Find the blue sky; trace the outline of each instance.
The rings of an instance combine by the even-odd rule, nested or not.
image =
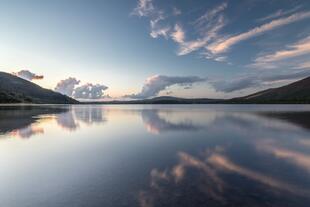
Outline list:
[[[262,89],[283,85],[310,75],[310,2],[306,0],[250,0],[246,1],[230,0],[219,1],[199,0],[194,1],[178,0],[103,0],[99,1],[59,0],[50,1],[44,0],[2,0],[0,8],[0,21],[2,28],[0,35],[1,44],[0,53],[0,66],[2,71],[10,72],[33,81],[40,85],[80,99],[129,98],[147,98],[159,95],[169,95],[187,97],[216,97],[225,98],[243,95]],[[43,75],[45,78],[33,78],[29,73],[33,75]]]

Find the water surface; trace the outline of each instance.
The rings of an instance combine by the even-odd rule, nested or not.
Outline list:
[[[78,106],[34,105],[32,106],[0,106],[0,207],[64,207],[139,206],[143,207],[162,206],[247,206],[310,207],[310,105],[144,105]]]

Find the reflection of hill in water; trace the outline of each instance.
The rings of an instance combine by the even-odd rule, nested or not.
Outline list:
[[[102,123],[106,121],[102,107],[88,106],[76,106],[72,107],[64,106],[34,106],[28,105],[26,106],[0,106],[0,135],[11,133],[10,136],[17,136],[23,138],[28,138],[36,134],[40,134],[44,133],[44,128],[36,126],[36,123],[42,119],[42,115],[53,115],[49,121],[56,120],[57,124],[64,129],[72,131],[80,127],[80,124],[83,123],[89,125],[96,123]]]
[[[205,111],[201,120],[201,112],[197,113],[180,113],[180,111],[157,109],[143,109],[139,112],[132,110],[139,116],[141,116],[143,123],[148,131],[155,134],[167,132],[188,131],[195,131],[209,128],[210,127],[217,127],[226,122],[233,123],[244,128],[251,128],[256,127],[257,123],[265,123],[270,125],[273,119],[283,120],[284,126],[271,126],[283,128],[298,126],[306,129],[310,129],[310,124],[307,120],[310,116],[310,112],[280,112],[246,112],[242,113],[224,112]],[[17,133],[20,137],[29,137],[34,134],[44,133],[44,130],[32,125],[42,118],[40,116],[48,114],[55,115],[50,118],[56,121],[59,126],[66,130],[73,131],[84,125],[91,125],[95,123],[103,123],[107,121],[105,114],[105,107],[93,105],[85,106],[29,106],[0,106],[0,134],[5,134],[13,131],[19,129]],[[282,123],[274,121],[274,124],[280,125]],[[114,111],[110,109],[111,113]]]
[[[262,113],[258,113],[261,115],[265,117],[273,118],[278,119],[294,124],[306,129],[310,129],[310,123],[309,119],[310,115],[310,112],[304,111],[302,112],[276,112]]]
[[[0,106],[0,134],[4,134],[12,131],[18,129],[25,128],[29,126],[33,123],[40,119],[39,115],[40,116],[42,115],[53,114],[59,114],[64,113],[68,111],[68,108],[51,106],[52,107],[44,106]]]

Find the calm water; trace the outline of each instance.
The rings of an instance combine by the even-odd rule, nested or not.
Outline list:
[[[143,207],[168,206],[247,206],[310,207],[310,106],[302,105],[295,106],[283,105],[200,105],[148,106],[129,105],[99,106],[0,106],[0,207],[96,207],[139,206]]]

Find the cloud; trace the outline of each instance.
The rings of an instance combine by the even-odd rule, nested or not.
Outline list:
[[[223,62],[227,61],[227,57],[223,56],[218,56],[220,57],[216,57],[214,60],[218,62]]]
[[[150,24],[155,26],[151,26],[151,29],[150,36],[154,38],[159,38],[157,37],[164,36],[162,37],[168,38],[169,33],[171,29],[169,26],[157,26],[157,24],[155,23],[152,24],[152,20]]]
[[[174,28],[174,31],[171,35],[172,38],[175,42],[183,44],[181,43],[184,43],[185,37],[185,33],[182,28],[179,24],[176,24]]]
[[[64,94],[68,96],[72,96],[74,91],[75,86],[79,84],[80,82],[80,80],[78,80],[75,78],[70,77],[64,80],[60,80],[62,81],[58,82],[54,90],[60,93]]]
[[[181,13],[183,12],[179,9],[175,7],[173,7],[172,10],[173,15],[176,16],[183,14]]]
[[[250,67],[259,68],[266,68],[268,69],[277,68],[278,65],[274,63],[277,62],[296,57],[308,54],[310,54],[310,36],[307,37],[293,44],[288,46],[284,49],[271,53],[258,56],[253,63],[249,65]],[[306,66],[307,68],[307,65],[303,65]]]
[[[181,14],[180,10],[174,7],[171,15],[165,15],[163,11],[156,8],[151,0],[139,0],[137,7],[133,10],[132,14],[141,17],[146,17],[150,18],[150,26],[151,30],[150,35],[151,37],[156,38],[162,36],[167,39],[170,37],[179,45],[178,55],[185,55],[190,53],[199,49],[205,48],[212,39],[218,39],[218,33],[226,24],[223,12],[227,7],[227,2],[220,4],[214,8],[208,10],[201,16],[193,22],[193,25],[200,35],[201,37],[191,40],[185,41],[185,33],[183,29],[179,24],[175,24],[174,28],[167,24],[163,24],[163,20],[167,19],[170,16],[177,16]],[[210,55],[207,56],[210,58]]]
[[[256,77],[249,76],[251,77],[239,77],[235,79],[230,80],[226,81],[228,80],[215,81],[210,84],[215,88],[216,91],[226,92],[227,93],[244,89],[256,86],[258,86],[260,82]]]
[[[159,92],[164,90],[170,86],[175,85],[179,85],[186,86],[191,85],[194,83],[205,81],[207,79],[194,76],[169,76],[159,75],[155,75],[146,79],[146,80],[142,88],[141,92],[137,93],[138,94],[126,95],[125,97],[137,99],[144,98],[146,98],[158,95]]]
[[[80,84],[80,80],[78,80],[75,78],[69,77],[68,79],[62,80],[56,85],[55,90],[56,91],[69,96],[79,99],[98,99],[103,98],[105,97],[103,91],[107,89],[108,89],[108,87],[104,85],[100,84],[95,84],[89,83],[79,86],[78,85]]]
[[[298,65],[293,68],[297,69],[310,69],[310,61],[305,61],[307,62],[304,62],[297,64]]]
[[[44,76],[42,75],[37,75],[33,73],[28,70],[22,70],[18,72],[13,72],[13,76],[14,75],[19,77],[30,81],[35,80],[39,80],[44,78]]]
[[[248,75],[240,76],[236,78],[228,80],[223,80],[211,81],[209,82],[216,91],[219,91],[227,93],[256,87],[269,86],[280,81],[283,82],[288,83],[297,79],[301,79],[306,77],[310,75],[310,71],[308,70],[304,70],[306,71],[297,71],[280,73],[258,74],[252,74]]]
[[[286,25],[309,18],[310,18],[310,11],[300,11],[301,6],[296,6],[289,10],[279,10],[274,13],[257,20],[266,22],[259,26],[255,26],[247,31],[235,34],[222,34],[220,33],[229,22],[224,13],[228,7],[227,1],[223,2],[208,10],[194,21],[182,23],[181,21],[176,21],[177,16],[182,15],[178,8],[172,6],[172,9],[168,10],[159,9],[154,5],[155,1],[149,0],[139,0],[137,5],[131,14],[141,17],[145,17],[149,19],[150,23],[150,36],[153,38],[165,37],[163,38],[173,40],[178,46],[177,55],[181,56],[189,54],[196,51],[200,51],[200,55],[203,55],[205,58],[220,62],[227,62],[227,57],[223,54],[229,51],[231,47],[241,42]],[[269,64],[264,67],[273,68],[276,66]],[[192,28],[184,28],[184,25],[192,26]]]
[[[155,9],[153,5],[152,0],[139,0],[138,3],[137,7],[133,10],[132,14],[134,15],[141,16],[139,17],[147,16],[151,15],[154,11]]]
[[[240,42],[251,38],[257,36],[266,32],[277,28],[297,21],[305,19],[310,17],[310,12],[299,12],[284,18],[277,19],[270,22],[254,28],[246,32],[233,36],[226,38],[224,38],[220,39],[213,43],[207,46],[207,49],[213,54],[218,54],[223,53],[227,51],[234,45]]]
[[[227,7],[227,2],[220,4],[214,8],[208,10],[201,16],[192,23],[192,24],[201,36],[197,38],[192,40],[185,40],[185,32],[180,24],[176,23],[173,27],[167,24],[163,24],[163,21],[167,19],[168,17],[173,15],[176,16],[181,14],[174,8],[171,15],[165,15],[163,11],[156,8],[151,0],[140,0],[137,6],[131,14],[136,15],[142,17],[146,17],[150,18],[150,29],[151,27],[150,37],[157,38],[161,36],[167,39],[171,38],[173,41],[177,43],[179,47],[177,55],[185,55],[197,50],[207,47],[209,43],[213,40],[218,40],[219,38],[218,32],[226,25],[226,21],[223,12]],[[206,53],[207,58],[212,58],[210,53]],[[220,59],[216,59],[216,61],[222,61],[224,60],[221,56]]]
[[[73,97],[79,99],[97,99],[104,98],[104,90],[108,89],[108,87],[104,85],[98,84],[94,84],[88,83],[74,89],[74,92]]]
[[[170,37],[179,45],[178,55],[185,55],[202,48],[206,47],[209,42],[213,39],[218,39],[218,33],[226,24],[223,12],[227,7],[227,1],[221,4],[212,9],[208,10],[201,16],[193,22],[194,28],[200,33],[201,37],[191,40],[185,41],[185,32],[179,23],[172,27],[161,22],[169,16],[165,15],[163,11],[155,8],[151,0],[140,0],[137,6],[131,14],[136,15],[142,17],[146,17],[150,18],[150,26],[151,30],[150,35],[151,37],[156,38],[162,36],[167,39]],[[180,15],[181,14],[175,7],[172,13],[175,17],[176,14]]]
[[[170,26],[164,25],[160,25],[161,21],[165,19],[165,16],[163,11],[156,8],[155,7],[152,0],[139,0],[137,6],[133,11],[131,14],[134,15],[141,17],[146,17],[150,18],[150,27],[151,31],[150,32],[150,36],[153,38],[157,38],[161,36],[167,38],[170,30]]]
[[[300,4],[299,6],[297,6],[289,10],[281,10],[283,9],[278,10],[274,13],[267,16],[263,17],[257,20],[260,21],[264,21],[277,18],[285,16],[289,14],[293,14],[291,13],[295,12],[301,8]]]
[[[212,9],[213,10],[208,10],[205,14],[198,18],[195,22],[196,26],[198,26],[202,27],[207,23],[214,20],[218,15],[226,9],[228,5],[227,2],[225,2]]]
[[[194,26],[198,32],[203,36],[193,40],[185,41],[185,33],[180,25],[176,24],[174,29],[174,33],[172,33],[172,38],[175,42],[179,44],[179,48],[178,55],[185,55],[202,48],[206,47],[211,40],[218,38],[218,33],[226,24],[225,18],[223,12],[227,7],[227,3],[225,2],[210,10],[209,10],[203,15],[194,21]],[[183,34],[184,39],[176,38],[176,34]]]
[[[163,11],[160,11],[154,10],[154,12],[152,16],[151,15],[150,26],[151,31],[150,32],[150,36],[153,38],[157,38],[161,36],[162,36],[167,39],[169,35],[171,29],[170,26],[164,25],[162,25],[161,21],[165,19],[165,17]]]

